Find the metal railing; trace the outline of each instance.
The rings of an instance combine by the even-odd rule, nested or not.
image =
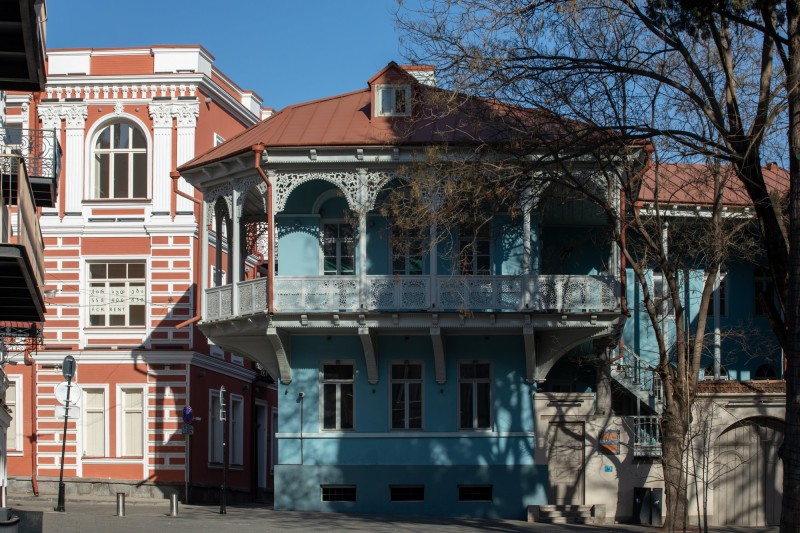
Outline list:
[[[656,416],[633,416],[633,428],[634,434],[633,451],[634,457],[660,457],[662,454],[662,446],[660,424],[660,417]]]
[[[56,130],[31,129],[10,127],[0,128],[0,153],[20,154],[24,162],[29,177],[57,179],[60,172],[61,150],[56,134]],[[1,158],[0,163],[0,169],[3,173],[12,174],[17,174],[17,167],[10,158]]]
[[[522,311],[526,310],[549,311],[605,311],[618,309],[618,283],[612,276],[575,276],[563,275],[519,276],[418,276],[367,276],[363,281],[357,276],[279,276],[275,278],[274,303],[276,311],[293,312],[357,311],[369,310],[388,311]],[[233,310],[233,290],[231,285],[206,289],[206,320],[214,320],[250,314],[266,310],[266,278],[236,283],[239,309]]]

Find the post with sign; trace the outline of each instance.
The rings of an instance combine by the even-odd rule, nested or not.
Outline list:
[[[63,482],[63,477],[65,454],[65,450],[67,435],[67,428],[69,416],[71,382],[75,374],[76,368],[76,362],[73,356],[67,355],[62,362],[62,374],[67,381],[67,387],[65,407],[64,426],[62,440],[62,444],[58,493],[58,501],[55,511],[60,512],[65,512],[65,486]]]
[[[226,479],[228,462],[227,445],[227,417],[225,396],[226,394],[226,389],[223,384],[220,388],[220,411],[219,416],[222,423],[222,431],[223,471],[220,506],[219,514],[226,514]]]
[[[183,432],[185,440],[185,480],[184,503],[189,505],[190,463],[190,447],[191,437],[193,433],[193,428],[192,424],[194,417],[193,410],[190,405],[186,405],[182,410],[183,428]]]

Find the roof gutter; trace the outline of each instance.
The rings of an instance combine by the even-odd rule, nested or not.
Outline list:
[[[267,186],[267,247],[267,313],[271,315],[274,311],[273,304],[274,272],[274,241],[273,237],[274,225],[272,209],[273,209],[273,190],[271,181],[261,166],[261,159],[266,147],[263,143],[259,143],[252,146],[251,148],[254,154],[254,168]]]

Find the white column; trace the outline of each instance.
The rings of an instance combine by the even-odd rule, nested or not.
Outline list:
[[[240,213],[238,208],[240,195],[243,194],[235,184],[233,188],[232,217],[232,234],[229,238],[228,245],[229,254],[231,254],[232,259],[232,270],[230,279],[230,283],[232,288],[232,303],[234,316],[239,315],[239,305],[238,284],[242,279],[242,261],[241,238]]]
[[[205,318],[207,314],[205,292],[204,292],[209,286],[209,255],[208,251],[209,245],[209,233],[208,229],[209,221],[209,215],[208,211],[209,207],[205,198],[202,204],[202,224],[200,230],[201,237],[200,240],[201,251],[200,255],[201,267],[201,285],[197,295],[201,300],[201,316]]]
[[[359,223],[358,230],[358,242],[359,258],[358,265],[359,287],[359,301],[362,308],[367,307],[367,279],[366,275],[367,265],[367,240],[366,236],[367,226],[367,211],[368,207],[367,194],[367,173],[366,169],[358,169],[358,176],[359,183],[358,194],[358,203],[360,204],[358,208]]]
[[[721,326],[720,322],[721,312],[721,275],[720,268],[717,266],[714,276],[712,299],[713,313],[714,343],[714,360],[713,367],[715,380],[719,380],[721,376]]]
[[[199,115],[199,102],[186,102],[188,103],[175,104],[173,108],[177,121],[177,145],[176,164],[178,166],[192,159],[195,154],[195,137],[197,118]],[[176,207],[177,212],[193,212],[194,208],[192,202],[178,195]],[[194,187],[184,180],[178,180],[178,189],[190,195],[194,195]]]
[[[149,113],[153,121],[152,179],[152,187],[151,191],[153,215],[168,215],[171,207],[172,187],[170,175],[172,168],[172,114],[171,103],[152,103],[149,107]]]
[[[84,183],[85,123],[88,113],[88,106],[84,104],[72,104],[64,108],[66,119],[66,147],[64,160],[66,164],[64,190],[60,193],[65,195],[65,215],[80,215],[82,210]]]
[[[438,223],[434,220],[430,228],[429,260],[430,298],[430,305],[439,305],[438,298]]]
[[[523,255],[522,260],[522,286],[523,290],[522,299],[522,303],[523,307],[529,307],[532,298],[531,273],[532,256],[531,235],[531,196],[532,192],[530,185],[524,189],[522,204],[523,220],[523,233],[522,237],[523,241],[522,251]]]
[[[61,129],[62,121],[59,107],[51,106],[39,106],[37,109],[39,118],[41,121],[41,126],[43,130],[55,131],[56,139],[60,143],[61,137]],[[63,179],[59,176],[60,181],[59,188],[59,196],[64,194],[65,182],[67,178]],[[43,208],[43,213],[58,213],[58,206],[51,208]]]

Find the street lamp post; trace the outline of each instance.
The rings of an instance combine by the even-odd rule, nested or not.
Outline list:
[[[65,486],[63,480],[65,450],[67,435],[68,420],[70,400],[71,381],[75,374],[76,366],[76,360],[69,355],[64,358],[62,365],[62,374],[67,381],[67,389],[65,407],[64,421],[61,456],[57,506],[54,511],[61,512],[65,512]]]

